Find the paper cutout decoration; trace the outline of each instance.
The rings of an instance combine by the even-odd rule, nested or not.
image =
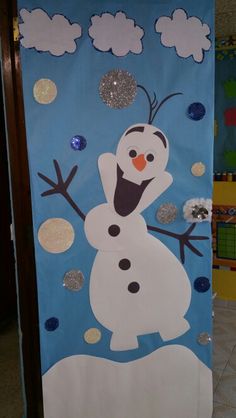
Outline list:
[[[120,260],[119,263],[119,267],[120,269],[125,271],[129,269],[130,269],[131,265],[131,263],[129,259],[125,258],[124,258]]]
[[[43,249],[51,253],[60,253],[64,252],[70,248],[74,241],[75,234],[72,226],[69,222],[62,218],[50,218],[43,223],[42,223],[39,229],[38,234],[38,239]]]
[[[236,98],[236,80],[232,78],[224,82],[224,88],[225,94],[227,98]]]
[[[178,210],[176,206],[171,203],[167,203],[162,205],[161,205],[157,211],[156,216],[157,219],[160,223],[165,224],[173,223],[176,218],[178,213]]]
[[[198,198],[194,198],[187,201],[186,202],[183,208],[183,213],[184,219],[188,222],[201,222],[206,221],[211,222],[212,206],[212,200],[210,199]]]
[[[205,173],[205,169],[206,171],[205,165],[201,162],[197,162],[193,164],[191,168],[191,171],[193,175],[199,177],[204,175]]]
[[[57,95],[57,89],[56,85],[52,80],[48,79],[39,79],[34,85],[33,90],[33,94],[36,101],[41,104],[48,104],[52,103],[55,99]]]
[[[20,16],[23,21],[19,26],[20,33],[22,37],[20,41],[22,46],[26,48],[34,48],[40,52],[49,52],[55,56],[61,56],[66,53],[71,53],[75,52],[77,46],[75,40],[81,37],[82,33],[80,25],[76,23],[71,24],[67,18],[60,14],[55,14],[51,19],[44,10],[39,8],[31,11],[24,9],[20,9]]]
[[[78,270],[70,270],[65,274],[63,282],[63,286],[69,290],[76,291],[78,291],[82,289],[84,282],[84,276],[82,272]]]
[[[75,355],[62,359],[47,371],[43,377],[44,405],[44,411],[45,417],[67,418],[78,418],[78,410],[80,416],[84,418],[126,418],[130,417],[143,418],[147,416],[147,409],[150,417],[161,418],[212,418],[212,377],[211,370],[197,358],[193,352],[184,346],[176,345],[168,345],[157,350],[143,358],[129,362],[122,363],[87,355]],[[131,379],[134,384],[130,384]]]
[[[191,288],[188,276],[180,261],[176,257],[162,242],[151,235],[148,231],[162,232],[179,240],[180,256],[183,264],[185,244],[197,255],[202,255],[193,245],[188,245],[195,224],[182,234],[173,233],[146,224],[141,212],[145,209],[172,184],[172,176],[166,171],[169,155],[169,145],[167,137],[160,129],[150,124],[141,123],[129,127],[122,136],[117,147],[116,154],[107,153],[100,155],[98,162],[99,170],[107,203],[94,207],[86,216],[71,198],[67,190],[77,170],[77,166],[73,167],[67,178],[64,182],[58,162],[54,161],[58,184],[39,172],[39,176],[50,186],[50,190],[44,192],[41,196],[47,196],[55,192],[63,195],[84,222],[84,228],[87,240],[94,248],[98,249],[92,268],[90,279],[90,304],[96,319],[112,333],[110,349],[120,351],[139,348],[138,336],[158,332],[164,341],[173,339],[187,332],[190,326],[185,316],[190,304],[191,296]],[[154,114],[152,101],[148,100],[150,108],[149,120],[153,121],[159,108],[169,99],[179,93],[168,95],[159,105],[154,98]],[[121,269],[120,260],[130,263],[129,269]],[[193,237],[197,239],[208,239],[208,237]],[[156,271],[161,271],[160,275],[156,276]],[[147,91],[143,88],[149,99]]]
[[[197,340],[199,344],[204,346],[209,344],[212,340],[211,336],[206,332],[202,332],[204,333],[200,333]]]
[[[110,348],[117,351],[138,348],[138,336],[154,332],[159,332],[163,340],[167,341],[185,333],[189,328],[189,324],[184,317],[189,307],[191,296],[191,286],[185,270],[177,258],[157,239],[148,233],[145,223],[140,213],[147,207],[164,191],[172,184],[172,177],[165,169],[168,161],[169,151],[168,141],[164,133],[154,126],[147,124],[138,124],[130,127],[125,131],[120,140],[115,155],[108,153],[100,155],[98,162],[99,169],[104,190],[108,203],[94,208],[85,217],[85,234],[90,244],[98,249],[90,276],[90,301],[93,312],[97,320],[108,329],[113,332]],[[130,268],[122,270],[119,265],[121,259],[127,259],[130,263]],[[155,272],[161,269],[161,274],[157,276]]]
[[[133,236],[133,248],[124,243],[122,251],[98,251],[93,266],[90,278],[90,301],[93,312],[98,321],[109,330],[113,332],[110,346],[111,350],[120,351],[138,348],[139,344],[137,338],[138,336],[155,332],[159,332],[164,341],[170,340],[185,333],[189,329],[189,325],[184,316],[188,309],[191,297],[191,289],[188,277],[183,267],[177,258],[158,240],[146,232],[146,234]],[[129,269],[123,270],[118,267],[121,257],[129,260],[131,265]],[[156,276],[156,272],[161,269],[161,273]],[[119,225],[119,215],[117,215],[117,222]],[[105,222],[101,218],[99,222]],[[171,312],[168,306],[172,306]]]
[[[130,52],[137,54],[141,53],[143,49],[142,43],[142,39],[144,35],[144,30],[136,24],[134,20],[127,17],[124,12],[118,11],[115,16],[109,13],[104,13],[100,16],[96,15],[91,18],[91,25],[89,29],[89,34],[93,41],[93,46],[100,51],[105,52],[111,51],[115,55],[119,57],[125,56]]]
[[[230,108],[226,109],[224,113],[225,121],[225,125],[228,126],[236,126],[236,108]]]
[[[137,84],[135,79],[132,74],[126,71],[120,69],[116,69],[110,71],[103,76],[100,82],[99,89],[100,96],[104,103],[108,105],[109,107],[117,109],[121,109],[126,107],[133,103],[137,92]]]
[[[207,38],[210,33],[210,28],[206,23],[202,23],[198,17],[188,16],[185,10],[181,9],[177,9],[173,12],[171,17],[164,16],[159,18],[156,22],[155,27],[156,32],[161,34],[161,43],[166,47],[175,47],[178,56],[185,58],[192,56],[196,63],[200,63],[204,60],[204,52],[209,50],[211,46],[211,41]]]
[[[100,341],[101,337],[101,331],[99,329],[95,328],[90,328],[85,332],[84,337],[85,341],[89,344],[94,344]]]
[[[87,145],[87,142],[85,138],[81,135],[76,135],[70,140],[71,148],[75,150],[76,151],[81,151],[85,149]]]
[[[48,319],[45,322],[45,328],[46,330],[51,332],[56,330],[59,326],[59,322],[58,318],[52,317]]]
[[[198,277],[194,282],[194,288],[197,292],[201,293],[205,293],[206,292],[210,289],[210,280],[206,277]]]
[[[201,103],[195,102],[197,103],[193,103],[188,107],[187,112],[187,114],[189,118],[195,121],[198,121],[204,118],[206,111],[206,110],[203,104]]]

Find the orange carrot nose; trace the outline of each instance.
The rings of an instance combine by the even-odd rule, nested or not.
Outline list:
[[[144,157],[144,154],[141,154],[139,155],[135,158],[132,159],[132,161],[135,167],[138,171],[142,171],[145,167],[147,163]]]

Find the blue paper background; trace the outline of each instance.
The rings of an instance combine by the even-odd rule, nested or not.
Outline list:
[[[31,180],[38,290],[42,369],[43,373],[60,359],[75,354],[85,353],[124,362],[144,356],[163,345],[159,333],[139,337],[139,349],[122,352],[112,352],[109,347],[111,333],[102,327],[93,316],[89,302],[89,276],[96,252],[87,242],[83,229],[83,223],[63,198],[58,195],[43,198],[39,195],[49,187],[37,176],[38,170],[54,180],[55,176],[52,160],[58,159],[65,177],[76,163],[80,168],[69,189],[71,195],[85,213],[105,200],[97,167],[98,155],[108,151],[114,152],[124,130],[133,124],[147,122],[148,108],[146,97],[139,90],[134,104],[124,110],[115,110],[106,106],[100,99],[98,89],[100,79],[108,71],[115,68],[127,70],[134,75],[138,83],[144,85],[149,92],[155,91],[159,100],[174,92],[183,92],[183,96],[174,97],[163,106],[154,122],[168,137],[170,145],[170,156],[168,168],[174,179],[173,184],[156,202],[143,213],[147,223],[158,226],[155,216],[157,208],[162,203],[171,202],[179,207],[178,220],[165,228],[172,231],[184,232],[189,225],[182,218],[182,207],[185,201],[194,197],[211,197],[212,180],[213,124],[214,44],[205,55],[204,63],[198,64],[192,58],[184,59],[177,56],[174,48],[164,48],[160,42],[160,35],[154,31],[155,20],[162,15],[170,16],[175,8],[184,8],[190,15],[199,17],[213,29],[213,1],[200,0],[193,2],[188,0],[154,1],[101,1],[55,0],[49,1],[19,0],[19,9],[44,8],[50,16],[57,13],[63,14],[72,22],[77,22],[83,27],[83,36],[77,41],[78,47],[75,53],[57,57],[30,49],[21,48],[21,54],[28,148]],[[106,11],[113,13],[122,10],[146,31],[143,40],[144,52],[139,55],[130,54],[122,58],[115,57],[110,53],[102,53],[94,49],[88,34],[91,16]],[[179,343],[185,345],[194,351],[199,358],[209,366],[211,361],[211,346],[201,346],[196,342],[199,332],[211,332],[211,291],[199,293],[193,289],[191,306],[186,316],[192,329],[181,337],[167,344]],[[49,217],[63,217],[73,224],[76,235],[75,243],[67,252],[55,255],[45,252],[37,240],[38,227]],[[187,249],[185,267],[192,284],[198,276],[211,277],[211,240],[196,243],[197,248],[204,253],[204,258],[197,257]],[[51,105],[40,105],[34,100],[32,92],[34,84],[39,78],[49,78],[56,83],[59,92],[56,100]],[[69,269],[81,269],[85,276],[85,285],[80,292],[71,292],[63,287],[63,276]],[[206,108],[206,117],[197,123],[186,116],[187,107],[194,102],[202,102]],[[94,345],[86,344],[82,335],[89,327],[99,327],[102,331],[102,340]],[[81,152],[72,151],[69,140],[76,134],[81,134],[88,140],[87,148]],[[195,178],[191,173],[192,163],[202,161],[206,166],[206,175]],[[175,240],[161,235],[155,236],[162,241],[179,257],[179,245]],[[47,319],[56,316],[60,322],[59,328],[53,332],[45,331],[44,324]],[[210,223],[202,223],[196,227],[194,234],[210,236]],[[214,36],[212,32],[210,37],[213,42]]]

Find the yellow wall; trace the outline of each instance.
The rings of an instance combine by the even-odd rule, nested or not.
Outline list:
[[[236,204],[236,182],[224,182],[218,181],[220,182],[214,182],[213,193],[213,204],[218,205],[230,205],[235,206]]]
[[[231,300],[236,300],[236,271],[223,270],[219,269],[213,269],[213,290],[217,293],[217,297],[224,299]],[[213,197],[213,204],[218,205],[231,205],[236,207],[236,182],[214,182]],[[217,264],[223,265],[227,265],[231,264],[232,267],[236,267],[236,261],[232,261],[232,263],[228,260],[222,260],[222,263],[220,260]]]
[[[232,300],[236,300],[236,271],[232,271],[222,270],[213,269],[213,291],[217,293],[217,297],[221,298],[222,299]]]

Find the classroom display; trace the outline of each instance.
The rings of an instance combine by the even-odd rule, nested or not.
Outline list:
[[[213,161],[213,86],[214,64],[213,1],[200,0],[196,3],[183,0],[180,6],[176,0],[88,1],[65,1],[19,0],[21,57],[34,227],[34,237],[38,292],[44,413],[46,418],[212,418],[211,327],[211,202]]]

